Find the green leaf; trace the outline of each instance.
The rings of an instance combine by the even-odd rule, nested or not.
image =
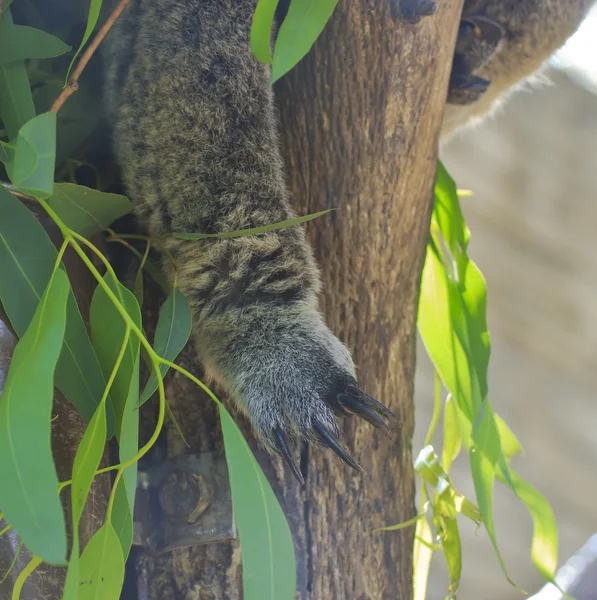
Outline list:
[[[233,238],[260,234],[297,225],[317,218],[335,209],[329,209],[312,214],[300,217],[290,219],[280,222],[263,226],[242,230],[212,234],[190,233],[175,232],[171,235],[178,239],[190,240],[220,238]]]
[[[29,325],[50,278],[57,255],[57,251],[42,226],[34,216],[16,197],[0,186],[0,273],[0,300],[17,335],[21,337]],[[92,417],[105,389],[105,381],[90,341],[74,296],[71,289],[67,303],[67,322],[64,344],[55,373],[55,383],[65,396],[88,421]],[[112,406],[107,405],[108,436],[112,435],[114,417]]]
[[[269,484],[240,431],[224,407],[220,404],[220,415],[230,479],[234,510],[241,544],[244,600],[294,600],[296,587],[296,569],[293,542],[287,522],[280,506]]]
[[[91,486],[103,454],[105,445],[107,430],[105,402],[101,402],[89,424],[80,443],[74,460],[71,490],[72,518],[72,545],[64,591],[63,600],[77,600],[78,596],[80,559],[79,554],[79,536],[78,531],[80,519],[84,509]]]
[[[131,510],[127,496],[126,487],[124,483],[124,479],[121,478],[116,489],[114,503],[111,518],[111,523],[119,539],[124,557],[126,562],[131,549],[133,538],[133,512]]]
[[[139,446],[138,435],[139,415],[137,406],[139,401],[139,377],[140,345],[137,336],[132,334],[129,338],[124,355],[113,382],[110,394],[115,414],[115,430],[119,445],[119,455],[121,462],[128,460],[137,454]],[[98,285],[92,300],[90,312],[90,320],[93,344],[106,379],[109,377],[115,365],[124,340],[126,328],[125,323],[112,301],[102,287]],[[114,282],[108,272],[104,280],[134,323],[141,329],[141,316],[139,306],[133,294],[119,282]],[[137,468],[136,464],[125,469],[123,477],[129,508],[134,506],[136,488]]]
[[[459,454],[462,444],[458,428],[458,419],[455,404],[451,394],[447,395],[444,410],[444,437],[442,453],[442,466],[448,474],[452,463]]]
[[[86,546],[80,560],[80,575],[78,596],[79,600],[119,600],[124,580],[125,563],[119,540],[111,524],[107,522],[97,531]]]
[[[51,279],[27,331],[15,348],[5,386],[0,399],[0,472],[3,476],[0,491],[0,504],[7,520],[15,529],[30,551],[51,564],[63,564],[66,559],[66,533],[64,517],[58,493],[58,481],[52,457],[50,441],[54,370],[61,350],[66,324],[66,305],[70,282],[63,271],[58,270]]]
[[[88,15],[86,27],[82,40],[77,50],[72,59],[67,72],[66,81],[68,81],[71,71],[75,63],[77,58],[89,39],[97,23],[102,5],[102,0],[91,0]]]
[[[45,198],[51,195],[53,190],[53,180],[55,161],[56,135],[56,113],[50,112],[35,117],[22,126],[14,143],[14,150],[9,151],[6,166],[7,173],[13,184],[24,193],[39,198]]]
[[[50,205],[56,212],[63,222],[72,230],[86,237],[90,236],[101,231],[109,226],[112,222],[132,211],[132,205],[126,197],[121,195],[102,192],[79,185],[67,183],[59,183],[54,185],[54,193],[48,201]]]
[[[36,58],[53,58],[69,51],[70,47],[56,37],[41,30],[28,26],[14,25],[11,21],[2,19],[0,23],[0,64],[4,64],[25,59]]]
[[[250,38],[252,50],[254,55],[261,63],[272,64],[271,49],[271,41],[272,31],[278,0],[259,0],[254,13],[251,28]]]
[[[337,0],[292,0],[287,15],[282,24],[275,45],[271,79],[273,84],[291,69],[307,54],[329,20],[337,4]]]
[[[165,301],[160,310],[155,336],[154,349],[159,356],[173,362],[186,344],[192,329],[192,314],[188,302],[182,293],[177,289],[173,289]],[[151,374],[141,397],[140,404],[146,402],[157,389],[158,383],[155,371],[152,370]],[[166,365],[160,364],[160,371],[162,379],[169,369]]]
[[[23,60],[0,65],[0,119],[3,123],[10,139],[14,139],[23,125],[35,117],[35,113],[30,86],[26,69]],[[5,27],[14,27],[10,10],[6,5],[1,18]]]
[[[432,556],[433,552],[431,548],[433,542],[432,531],[429,523],[425,518],[417,521],[415,532],[415,536],[413,558],[413,600],[427,600],[427,585]]]
[[[529,511],[533,522],[533,532],[531,554],[532,560],[537,569],[546,580],[555,584],[554,578],[557,566],[558,540],[557,526],[552,508],[545,497],[513,470],[509,468],[506,476],[503,468],[497,475],[502,481],[510,486]]]

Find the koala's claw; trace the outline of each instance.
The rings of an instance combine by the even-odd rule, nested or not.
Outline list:
[[[342,393],[338,398],[339,403],[348,411],[359,416],[372,425],[380,429],[390,440],[393,436],[390,429],[380,416],[371,408],[367,406],[357,398]]]
[[[276,441],[276,447],[279,452],[287,463],[296,479],[301,485],[305,484],[304,478],[301,472],[298,464],[295,460],[293,456],[284,433],[280,427],[277,427],[274,432],[274,436]]]
[[[333,450],[343,462],[357,471],[362,472],[362,468],[349,453],[334,436],[325,425],[314,419],[312,426],[316,433],[322,445],[326,446]]]
[[[419,22],[421,18],[434,14],[437,9],[436,3],[432,0],[390,0],[390,5],[392,17],[396,20],[402,19],[412,24],[415,24]]]

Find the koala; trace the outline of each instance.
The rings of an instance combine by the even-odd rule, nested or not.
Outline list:
[[[537,71],[541,66],[576,30],[593,4],[595,0],[465,0],[452,69],[448,99],[441,135],[443,141],[456,131],[485,117],[506,100],[510,93]]]
[[[261,226],[292,218],[279,147],[269,67],[256,61],[250,50],[249,35],[255,2],[246,0],[132,0],[106,41],[106,103],[113,128],[115,152],[128,193],[141,223],[154,238],[170,232],[222,233]],[[349,350],[329,331],[317,307],[321,283],[313,255],[301,227],[293,227],[253,236],[193,241],[164,237],[165,250],[177,263],[177,284],[191,305],[194,318],[194,336],[199,357],[208,375],[223,385],[250,421],[257,437],[269,451],[283,456],[299,481],[304,481],[294,454],[302,441],[331,448],[348,466],[361,469],[342,441],[335,415],[357,415],[390,436],[389,422],[398,420],[390,410],[361,390]],[[509,88],[533,70],[576,29],[589,4],[581,0],[472,0],[466,2],[451,79],[449,108],[444,125],[445,134],[488,109]],[[413,24],[433,14],[437,5],[429,0],[388,0],[388,14]],[[164,260],[164,267],[173,276],[171,260]]]

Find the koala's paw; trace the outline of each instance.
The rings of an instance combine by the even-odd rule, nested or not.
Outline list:
[[[475,71],[484,67],[500,49],[504,35],[502,27],[494,21],[486,17],[480,15],[467,17],[461,21],[455,51],[450,81],[448,99],[449,103],[462,105],[471,104],[480,99],[490,86],[490,81],[474,74]]]
[[[294,456],[301,441],[307,441],[319,446],[330,448],[348,465],[357,470],[362,470],[344,445],[341,432],[335,417],[357,415],[391,437],[391,431],[384,420],[397,421],[395,415],[378,401],[361,391],[357,383],[353,362],[347,349],[329,330],[315,310],[291,310],[287,308],[274,309],[253,315],[242,315],[242,335],[237,322],[235,340],[230,340],[215,354],[218,374],[227,384],[240,407],[248,415],[257,436],[269,451],[283,456],[298,480],[303,483],[303,477]]]
[[[412,24],[415,24],[419,22],[421,18],[434,14],[437,9],[436,3],[432,0],[389,0],[392,17],[396,20],[405,20]]]

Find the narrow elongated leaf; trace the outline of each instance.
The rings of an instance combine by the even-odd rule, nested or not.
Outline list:
[[[444,411],[444,438],[442,454],[442,466],[448,474],[452,463],[458,455],[461,449],[462,443],[458,427],[458,422],[455,404],[451,394],[448,394],[445,404]]]
[[[90,37],[97,23],[102,5],[102,0],[91,0],[88,13],[88,17],[85,31],[80,45],[72,59],[67,72],[67,82],[70,75],[71,70],[78,56]]]
[[[57,251],[37,219],[16,197],[0,186],[0,274],[0,300],[17,335],[22,336],[27,329],[50,277],[57,255]],[[67,305],[67,323],[64,344],[56,370],[55,377],[56,385],[87,420],[91,419],[105,388],[105,381],[73,294],[70,290]],[[112,405],[107,405],[108,436],[112,435],[114,419]]]
[[[296,569],[293,542],[287,522],[280,506],[269,484],[240,431],[225,408],[220,404],[220,415],[230,479],[231,490],[242,553],[244,600],[294,600],[296,585]]]
[[[155,336],[154,349],[158,355],[170,361],[175,359],[187,343],[192,327],[192,314],[188,302],[182,293],[177,289],[173,289],[165,301],[160,310]],[[150,377],[143,392],[140,402],[142,404],[148,400],[158,387],[156,373],[152,370]],[[159,365],[162,379],[168,370],[167,365]]]
[[[71,48],[58,38],[39,29],[27,26],[15,25],[8,21],[1,20],[0,25],[0,64],[4,64],[25,59],[36,58],[52,58],[68,52]]]
[[[80,560],[80,575],[78,596],[79,600],[119,600],[124,580],[124,559],[118,538],[111,524],[107,522],[97,531],[86,546]]]
[[[278,0],[259,0],[253,16],[250,37],[251,45],[254,56],[262,63],[270,64],[272,62],[271,51],[271,39],[275,13],[278,4]]]
[[[272,83],[276,81],[296,65],[308,52],[321,33],[325,25],[331,16],[337,4],[337,0],[292,0],[286,17],[281,25],[275,45],[272,70]]]
[[[14,139],[23,125],[35,117],[35,113],[30,86],[24,62],[20,60],[5,64],[0,64],[0,119],[3,123],[10,139]],[[6,4],[1,18],[5,27],[14,27],[10,11]]]
[[[130,212],[132,208],[130,201],[124,196],[116,194],[106,193],[75,184],[65,183],[54,184],[54,192],[48,202],[62,220],[69,228],[83,236],[88,237],[103,230],[119,218]]]
[[[107,433],[106,422],[105,402],[101,402],[98,407],[85,432],[78,449],[74,460],[71,490],[73,541],[64,590],[63,600],[77,600],[78,596],[80,559],[79,554],[79,540],[78,527],[96,471],[103,455]]]
[[[413,559],[413,600],[427,600],[427,584],[433,551],[432,552],[431,545],[433,541],[431,528],[429,523],[426,518],[418,520],[416,524]]]
[[[66,533],[63,513],[58,494],[58,481],[52,458],[50,441],[54,370],[60,353],[66,325],[66,305],[70,282],[63,271],[57,271],[51,279],[27,331],[15,348],[3,393],[0,397],[0,471],[2,478],[0,489],[0,502],[6,518],[15,529],[30,551],[52,564],[64,564],[66,557]]]
[[[140,354],[139,339],[131,334],[111,389],[111,397],[115,414],[115,430],[119,445],[119,456],[122,463],[138,453],[138,436],[139,368]],[[102,287],[98,286],[92,300],[90,312],[90,319],[93,343],[106,380],[114,368],[124,340],[126,328],[125,322],[112,301]],[[141,328],[141,316],[139,306],[133,294],[121,284],[114,281],[108,273],[104,279],[129,316],[137,326]],[[124,471],[123,478],[129,510],[134,507],[137,472],[136,463]],[[119,519],[122,523],[129,517],[125,515],[119,515]]]
[[[111,523],[119,539],[124,557],[126,561],[132,547],[133,535],[133,512],[128,502],[126,487],[123,479],[121,479],[115,492],[115,496],[113,509],[111,517]]]
[[[188,233],[176,232],[172,234],[174,238],[190,240],[218,238],[222,239],[240,237],[260,234],[297,225],[317,218],[335,209],[329,209],[308,215],[294,218],[268,225],[242,230],[212,234]]]
[[[46,198],[52,194],[55,162],[56,136],[56,113],[48,112],[35,117],[22,126],[16,138],[13,142],[14,148],[9,151],[6,166],[7,173],[13,184],[22,192],[38,198]]]

